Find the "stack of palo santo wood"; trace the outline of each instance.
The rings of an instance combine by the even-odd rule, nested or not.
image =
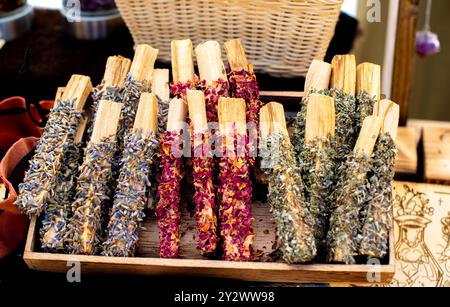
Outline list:
[[[57,99],[20,190],[17,204],[25,214],[42,214],[40,233],[42,250],[47,252],[122,257],[136,256],[144,221],[149,217],[157,220],[159,248],[155,253],[164,258],[179,258],[183,232],[181,228],[186,199],[191,205],[199,257],[232,261],[255,261],[259,259],[252,245],[257,241],[254,220],[254,191],[262,185],[251,174],[264,173],[268,183],[267,199],[276,227],[276,252],[286,263],[356,263],[361,256],[381,259],[387,255],[392,215],[392,189],[399,107],[390,100],[381,100],[380,67],[370,63],[356,64],[355,57],[350,55],[335,56],[331,64],[314,60],[306,78],[304,98],[290,136],[283,106],[275,101],[263,106],[260,100],[257,79],[240,40],[231,40],[224,44],[229,69],[222,63],[222,48],[217,41],[207,41],[195,46],[188,39],[172,41],[172,82],[169,84],[169,70],[153,69],[159,51],[147,45],[138,45],[133,61],[117,55],[108,58],[103,80],[94,89],[88,76],[74,75]],[[195,71],[194,56],[197,60],[199,75]],[[189,187],[193,194],[183,192]],[[92,102],[87,98],[92,91]]]

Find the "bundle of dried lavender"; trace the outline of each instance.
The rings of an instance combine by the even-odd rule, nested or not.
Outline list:
[[[215,193],[213,182],[213,156],[208,147],[210,134],[207,123],[206,113],[205,98],[203,92],[188,90],[187,97],[191,122],[191,140],[193,155],[192,161],[193,163],[193,175],[195,192],[193,200],[196,207],[195,214],[198,233],[199,234],[198,247],[202,255],[208,256],[214,254],[216,250],[218,241],[216,208]]]
[[[221,233],[223,240],[224,260],[229,261],[248,261],[252,260],[252,246],[254,239],[254,235],[252,226],[253,220],[251,209],[252,186],[249,177],[249,157],[248,138],[246,128],[246,115],[245,102],[243,99],[225,98],[221,98],[219,102],[219,116],[220,134],[222,138],[223,157],[220,163],[220,205],[219,214]]]
[[[79,125],[82,110],[89,94],[92,88],[91,82],[89,77],[78,75],[73,75],[70,80],[62,97],[51,112],[43,134],[37,145],[36,152],[30,163],[30,167],[25,176],[23,183],[19,185],[19,195],[15,204],[25,213],[30,215],[35,213],[40,214],[45,207],[48,200],[54,196],[55,185],[63,159],[65,153],[68,147],[72,144]]]
[[[271,210],[277,226],[277,233],[278,243],[281,249],[284,260],[289,263],[302,263],[312,261],[316,255],[316,244],[313,231],[315,222],[313,217],[306,205],[303,190],[303,183],[298,170],[295,158],[293,147],[290,142],[284,117],[284,110],[282,105],[272,102],[261,109],[261,133],[262,141],[260,147],[262,157],[262,164],[268,177],[269,187],[268,199],[271,206]]]
[[[107,239],[104,243],[103,247],[103,255],[107,256],[126,257],[134,256],[139,237],[140,227],[145,215],[144,211],[147,199],[146,198],[147,190],[150,186],[148,179],[158,144],[155,133],[157,128],[157,115],[158,109],[156,96],[154,94],[142,93],[133,130],[125,139],[125,149],[122,157],[120,174],[114,198],[114,203],[110,215],[109,224],[107,230]]]
[[[375,104],[379,103],[381,92],[381,66],[369,63],[363,63],[357,66],[356,79],[356,129],[355,131],[358,136],[365,118],[373,114]]]
[[[370,168],[370,158],[381,127],[381,121],[377,116],[371,116],[365,120],[357,143],[353,153],[348,156],[346,161],[339,169],[341,176],[336,187],[335,195],[335,208],[331,215],[330,226],[327,236],[327,241],[328,253],[327,260],[330,262],[351,264],[355,263],[354,256],[357,255],[358,237],[360,226],[359,220],[361,211],[367,198],[366,175]]]
[[[60,169],[55,185],[54,196],[48,200],[40,232],[42,248],[49,252],[61,252],[65,251],[64,237],[71,214],[71,205],[75,197],[76,179],[78,176],[78,171],[82,158],[84,144],[82,140],[88,120],[85,116],[81,121],[73,143],[68,147],[64,157],[64,163]]]
[[[386,255],[389,247],[389,234],[391,230],[392,224],[393,191],[392,191],[395,168],[396,146],[394,141],[397,135],[397,130],[399,119],[399,106],[391,101],[385,100],[380,102],[379,117],[385,116],[382,132],[377,141],[374,152],[371,159],[371,164],[368,179],[370,184],[369,195],[369,200],[363,213],[361,236],[361,240],[359,249],[359,253],[369,257],[381,259]]]
[[[70,221],[65,237],[68,252],[74,254],[81,254],[92,255],[100,252],[101,234],[105,210],[104,206],[110,200],[111,194],[112,171],[115,152],[116,154],[116,133],[122,106],[121,104],[107,101],[101,101],[99,107],[95,124],[91,140],[85,150],[84,160],[79,170],[79,175],[77,179],[76,198],[72,206],[73,215]]]
[[[179,229],[181,216],[180,207],[180,187],[184,174],[181,141],[183,123],[186,118],[186,105],[182,99],[176,98],[170,102],[167,129],[160,143],[161,149],[161,166],[162,170],[158,188],[158,195],[159,199],[156,210],[156,215],[158,218],[158,224],[160,231],[160,258],[177,258],[179,255],[179,249],[180,233]]]

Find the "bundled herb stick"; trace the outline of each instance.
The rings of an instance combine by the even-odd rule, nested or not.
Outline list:
[[[92,136],[85,150],[84,160],[79,170],[79,175],[77,179],[76,198],[72,206],[73,215],[70,221],[66,235],[67,248],[69,253],[91,255],[98,253],[101,241],[103,218],[104,220],[105,205],[109,202],[111,194],[110,185],[112,182],[112,172],[114,157],[116,150],[116,136],[122,104],[108,101],[101,101],[99,106]]]
[[[370,116],[365,120],[359,137],[353,153],[348,156],[346,161],[338,171],[341,175],[337,184],[335,194],[335,207],[332,213],[330,221],[330,226],[327,237],[328,257],[328,262],[352,264],[356,263],[353,257],[357,254],[359,223],[360,212],[363,208],[367,196],[366,177],[370,167],[370,156],[371,156],[380,131],[382,122],[377,116]]]
[[[169,109],[170,91],[169,86],[169,69],[155,69],[153,73],[152,86],[152,93],[155,94],[158,100],[158,120],[157,139],[159,139],[164,133],[166,129],[168,113]]]
[[[379,105],[379,110],[376,110],[381,119],[384,117],[384,122],[371,159],[371,166],[367,180],[370,184],[369,195],[369,201],[366,205],[366,209],[364,213],[359,253],[369,257],[382,259],[387,253],[389,245],[389,234],[391,230],[392,224],[393,201],[392,197],[393,193],[392,189],[395,172],[395,164],[396,150],[395,141],[397,134],[400,110],[398,105],[388,100],[382,100]]]
[[[193,51],[193,47],[192,43],[190,39],[184,40],[175,40],[171,42],[172,75],[173,79],[173,82],[171,86],[171,92],[174,97],[181,98],[185,98],[186,90],[191,89],[196,89],[198,81],[194,70]]]
[[[215,196],[215,191],[213,183],[213,156],[209,146],[209,141],[210,133],[208,129],[206,114],[205,98],[203,92],[188,90],[187,95],[188,104],[191,123],[191,142],[193,154],[192,163],[193,161],[193,175],[195,192],[193,200],[196,207],[195,214],[198,233],[198,248],[203,256],[213,255],[216,251],[218,238],[217,229],[217,212]]]
[[[381,94],[381,66],[369,63],[363,63],[357,66],[356,79],[356,134],[359,134],[360,131],[365,118],[373,114],[374,106],[379,102]]]
[[[335,131],[335,113],[334,102],[331,97],[318,94],[312,94],[309,96],[305,132],[305,144],[301,158],[304,162],[305,167],[304,171],[304,175],[307,194],[307,203],[314,220],[314,235],[320,256],[325,246],[326,236],[333,198],[331,197],[333,188],[334,171],[333,146]]]
[[[127,75],[130,69],[131,61],[128,59],[121,56],[110,56],[107,61],[104,76],[101,83],[94,89],[93,97],[92,112],[94,115],[92,118],[92,123],[89,129],[88,135],[91,136],[98,106],[99,102],[102,100],[107,100],[121,103],[123,99],[123,92]]]
[[[143,44],[137,46],[132,64],[128,75],[125,84],[122,103],[123,103],[123,108],[117,135],[118,148],[122,152],[124,136],[132,129],[138,106],[141,93],[146,91],[153,75],[154,66],[158,52],[158,50],[151,47],[151,46]]]
[[[217,41],[207,41],[198,45],[195,49],[201,83],[202,88],[204,92],[206,101],[206,105],[207,119],[209,123],[218,123],[218,115],[217,110],[220,97],[228,97],[229,86],[226,73],[221,55],[221,47]]]
[[[293,143],[299,165],[302,166],[303,162],[300,158],[304,149],[305,139],[305,135],[306,119],[309,96],[312,93],[322,93],[326,94],[329,86],[331,75],[331,64],[317,60],[313,60],[306,76],[305,83],[305,95],[301,103],[300,111],[297,115],[294,125]]]
[[[113,207],[110,214],[109,224],[107,230],[107,239],[104,243],[103,255],[121,257],[129,257],[134,255],[139,237],[140,228],[145,215],[144,211],[147,201],[146,196],[149,185],[148,178],[156,151],[157,147],[157,142],[156,138],[158,105],[156,96],[154,94],[142,93],[132,132],[125,138],[125,148],[122,157],[120,173],[117,186],[115,193]]]
[[[248,261],[252,260],[252,246],[254,239],[254,235],[252,226],[253,218],[251,211],[251,206],[252,186],[249,177],[249,164],[248,139],[246,127],[246,114],[245,103],[244,99],[220,98],[218,108],[219,112],[219,128],[222,141],[223,156],[220,165],[220,205],[219,214],[221,233],[223,240],[224,260],[229,261]]]
[[[335,101],[336,119],[336,130],[335,139],[336,149],[335,147],[336,168],[339,168],[341,164],[344,164],[348,155],[352,152],[356,142],[357,136],[355,129],[357,119],[356,112],[356,101],[355,97],[356,83],[356,66],[355,57],[352,55],[338,55],[333,58],[332,67],[331,88],[332,88]]]
[[[85,76],[77,75],[73,75],[68,83],[60,100],[55,102],[55,106],[51,112],[42,136],[37,145],[35,154],[30,162],[30,167],[25,176],[23,183],[19,185],[19,195],[16,203],[23,212],[27,214],[40,214],[44,209],[49,198],[53,197],[57,178],[66,152],[68,147],[72,145],[81,119],[81,112],[88,97],[92,89],[90,78]]]
[[[187,108],[183,100],[179,98],[175,98],[170,102],[167,129],[161,141],[161,166],[162,170],[159,183],[158,190],[159,201],[157,205],[156,214],[158,219],[160,246],[160,258],[176,258],[179,256],[180,234],[180,221],[181,217],[180,204],[180,187],[184,174],[182,151],[182,141],[183,125],[186,119]]]
[[[54,196],[48,200],[41,229],[40,228],[41,244],[42,248],[49,252],[61,252],[65,251],[64,237],[71,214],[71,205],[75,197],[76,179],[78,175],[78,171],[83,155],[83,137],[87,125],[88,119],[85,115],[81,120],[72,145],[68,147],[64,156],[64,162],[61,167],[55,185]]]
[[[284,110],[282,105],[277,103],[272,102],[262,108],[260,113],[262,164],[268,177],[269,187],[269,191],[268,198],[277,227],[277,233],[278,243],[282,252],[284,260],[289,263],[302,263],[312,261],[316,255],[316,245],[314,235],[314,218],[307,207],[303,192],[303,184],[296,164],[294,151],[290,141],[286,126]]]

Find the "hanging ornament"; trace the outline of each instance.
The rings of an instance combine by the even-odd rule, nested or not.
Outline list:
[[[426,6],[425,19],[423,30],[416,33],[416,51],[419,56],[424,57],[430,57],[439,53],[441,49],[440,42],[437,34],[432,32],[430,26],[431,16],[432,0],[427,0]]]

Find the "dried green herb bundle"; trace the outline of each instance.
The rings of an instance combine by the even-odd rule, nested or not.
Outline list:
[[[78,169],[80,165],[83,149],[83,143],[78,143],[68,147],[64,157],[64,164],[56,180],[54,195],[50,200],[49,198],[46,208],[42,227],[40,230],[41,241],[43,249],[49,252],[60,252],[65,250],[64,241],[64,236],[71,213],[71,205],[75,196],[76,179],[78,175]]]
[[[376,103],[376,98],[374,97],[370,97],[368,93],[365,91],[361,92],[359,92],[356,97],[356,116],[355,114],[356,123],[355,132],[358,136],[360,132],[364,121],[367,117],[372,115],[374,111],[374,107]]]
[[[260,148],[263,158],[261,162],[269,179],[269,192],[268,197],[273,215],[277,225],[277,235],[284,260],[289,263],[302,263],[312,261],[316,255],[316,245],[314,237],[314,219],[311,213],[305,204],[303,192],[303,184],[296,165],[293,148],[287,136],[280,133],[270,135],[266,140],[263,140]]]
[[[77,183],[76,195],[76,199],[72,205],[73,214],[66,233],[66,239],[68,252],[74,254],[80,254],[93,255],[99,252],[103,219],[104,206],[110,199],[111,194],[110,185],[112,178],[113,157],[116,151],[116,146],[115,137],[105,137],[99,143],[90,142],[86,148],[84,161],[79,170],[80,172]]]
[[[334,97],[335,101],[336,115],[335,156],[337,163],[337,168],[339,168],[341,164],[344,164],[347,158],[352,152],[357,140],[357,135],[355,130],[356,114],[356,100],[353,96],[346,94],[339,90],[334,90]]]
[[[330,224],[327,239],[328,254],[327,258],[329,262],[352,264],[356,263],[353,256],[357,255],[357,238],[360,227],[359,216],[367,197],[366,175],[370,168],[370,159],[365,155],[352,153],[348,157],[346,161],[338,171],[341,174],[335,190],[335,207],[331,215]]]
[[[389,247],[388,242],[392,224],[392,205],[393,207],[392,191],[393,181],[395,173],[395,166],[396,148],[395,143],[389,134],[385,133],[380,135],[375,147],[372,157],[370,171],[367,179],[370,184],[370,199],[366,205],[367,207],[364,214],[359,251],[360,255],[365,255],[369,257],[382,258],[386,255]]]
[[[122,165],[114,198],[114,202],[110,217],[107,233],[107,239],[104,243],[103,255],[107,256],[126,257],[134,256],[135,251],[139,237],[139,233],[142,222],[145,216],[144,211],[146,203],[146,193],[150,185],[148,178],[155,156],[158,143],[153,131],[146,135],[141,131],[137,131],[128,135],[125,141],[125,148],[121,162]]]
[[[73,142],[81,117],[81,112],[75,109],[76,99],[69,101],[65,100],[59,102],[57,106],[51,111],[50,116],[44,131],[43,135],[37,144],[36,153],[30,163],[30,167],[26,174],[23,182],[19,186],[19,196],[15,203],[25,214],[40,214],[45,207],[48,200],[54,196],[56,186],[55,186],[62,157],[64,153]]]

